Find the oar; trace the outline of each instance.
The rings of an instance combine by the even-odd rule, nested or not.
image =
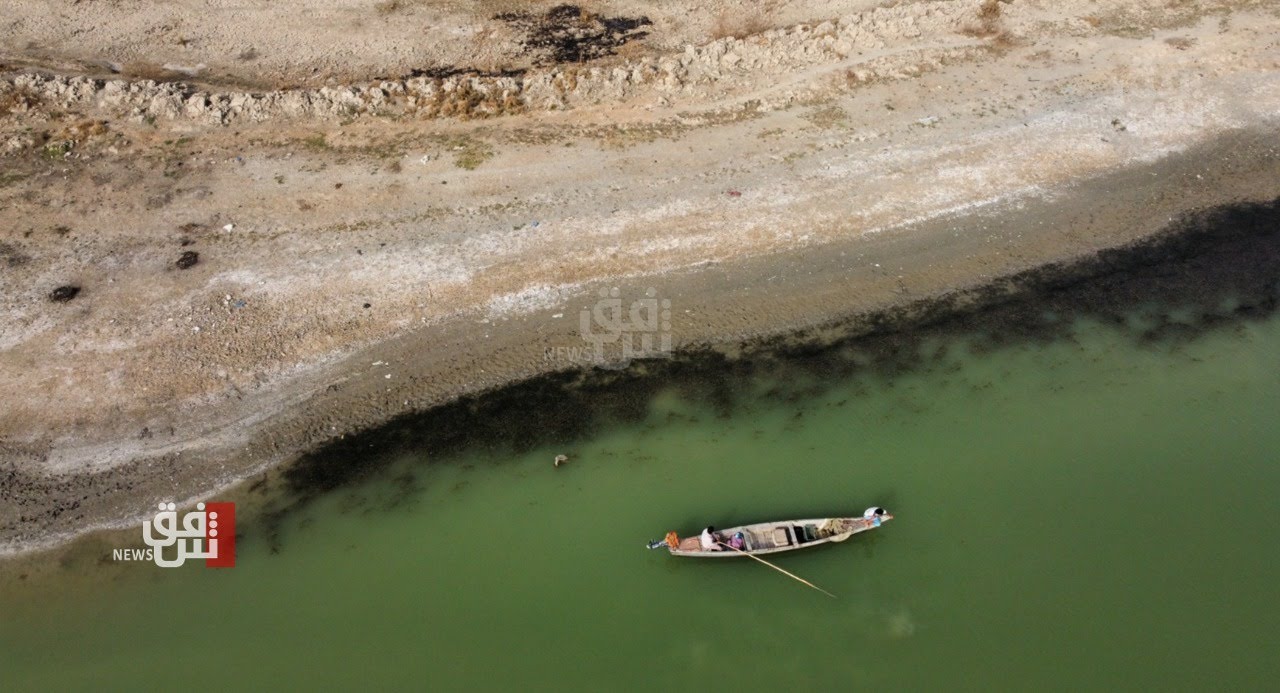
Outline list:
[[[716,541],[717,543],[740,553],[780,572],[834,599],[837,596],[829,592],[798,576],[783,569],[778,566],[756,556],[731,546],[723,542]]]

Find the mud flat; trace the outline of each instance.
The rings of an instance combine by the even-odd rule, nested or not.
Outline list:
[[[591,309],[601,288],[638,298],[649,288],[671,305],[670,334],[678,351],[735,356],[764,338],[823,344],[857,329],[888,328],[864,317],[945,297],[999,295],[975,290],[1050,263],[1080,261],[1184,226],[1200,212],[1279,198],[1280,18],[1263,4],[1182,4],[1176,12],[1146,12],[1140,3],[912,3],[671,47],[650,28],[583,64],[564,65],[537,54],[515,71],[469,70],[329,85],[238,92],[230,79],[177,83],[73,71],[69,56],[11,56],[0,90],[4,169],[0,177],[0,304],[0,545],[7,553],[54,543],[94,527],[129,525],[158,499],[194,500],[380,423],[545,374],[582,368],[579,312]]]

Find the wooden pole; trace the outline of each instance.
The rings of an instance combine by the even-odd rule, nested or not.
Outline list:
[[[717,541],[717,543],[768,566],[834,599],[835,595],[794,574],[787,571],[765,560],[724,543]]]

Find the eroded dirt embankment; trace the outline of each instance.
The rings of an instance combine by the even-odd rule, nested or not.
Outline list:
[[[943,2],[903,4],[663,49],[660,22],[632,25],[650,37],[620,43],[582,65],[535,58],[517,71],[462,72],[256,92],[220,86],[9,70],[0,84],[0,306],[0,543],[9,551],[105,524],[128,522],[159,498],[197,498],[322,443],[391,418],[549,370],[581,365],[547,356],[583,346],[577,318],[602,285],[638,292],[654,286],[672,301],[677,346],[727,344],[937,294],[1153,233],[1183,212],[1232,200],[1269,200],[1279,195],[1274,146],[1280,102],[1280,17],[1260,3],[1190,3],[1154,10],[1145,3]]]
[[[644,105],[666,107],[679,100],[700,108],[708,98],[744,101],[749,94],[753,109],[776,109],[832,91],[824,79],[857,83],[910,78],[952,61],[959,62],[1007,47],[1015,31],[1036,29],[1020,10],[1000,10],[997,17],[970,0],[945,0],[923,6],[883,7],[823,22],[769,30],[741,38],[727,36],[702,45],[689,45],[681,52],[591,63],[555,61],[516,70],[489,71],[458,67],[417,70],[420,75],[335,86],[258,91],[202,89],[185,82],[165,82],[27,73],[11,76],[4,88],[19,109],[37,105],[66,109],[91,109],[135,123],[151,123],[158,119],[204,124],[240,124],[287,118],[342,122],[365,114],[391,118],[488,117],[604,104],[612,106],[629,99],[646,100]],[[590,49],[576,44],[559,50],[572,54],[613,55],[616,45]],[[1089,28],[1083,21],[1073,17],[1058,29]],[[781,77],[781,83],[769,86],[766,81]],[[564,21],[578,25],[577,15]]]

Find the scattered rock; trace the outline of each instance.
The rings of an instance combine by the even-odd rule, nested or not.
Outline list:
[[[81,287],[73,285],[64,285],[56,288],[49,294],[49,300],[54,302],[65,303],[74,299],[81,292]]]
[[[380,79],[360,84],[254,92],[208,92],[193,84],[164,80],[52,76],[26,71],[0,78],[0,115],[4,112],[5,94],[16,94],[15,109],[27,108],[26,101],[77,112],[90,107],[136,124],[182,119],[213,126],[261,122],[280,117],[348,120],[365,114],[471,118],[570,108],[575,104],[626,97],[646,88],[668,93],[696,91],[701,94],[718,83],[730,88],[740,85],[744,69],[752,70],[753,79],[852,58],[858,52],[880,49],[897,39],[948,35],[974,21],[974,0],[936,0],[922,17],[914,6],[879,7],[817,25],[753,31],[749,42],[728,35],[700,46],[688,45],[680,56],[646,56],[604,66],[585,64],[617,53],[626,44],[646,38],[652,23],[647,17],[607,16],[573,4],[561,4],[546,10],[504,12],[493,17],[523,34],[522,44],[538,67],[486,69],[448,66],[413,71],[404,79]],[[953,58],[964,59],[971,47],[933,49],[934,55],[881,56],[849,67],[848,83],[910,78]],[[167,63],[165,73],[171,76],[208,74],[205,66]],[[238,55],[241,61],[255,59],[257,52],[250,48]],[[983,1],[981,11],[993,16],[995,2]],[[27,145],[17,141],[2,146],[23,149]],[[66,156],[55,149],[46,153],[51,158]]]

